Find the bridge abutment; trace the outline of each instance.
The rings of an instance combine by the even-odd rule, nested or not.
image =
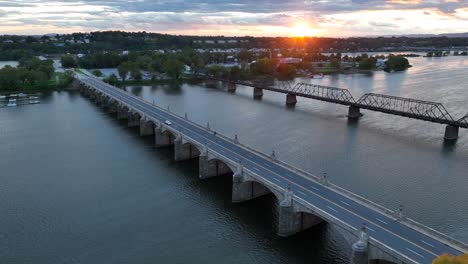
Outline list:
[[[296,105],[297,101],[296,95],[291,94],[287,94],[286,97],[286,105],[291,106],[292,106]]]
[[[161,129],[157,128],[156,127],[154,131],[155,141],[155,147],[158,148],[170,146],[174,144],[174,140],[172,136],[171,135],[167,133],[163,133],[163,132]]]
[[[283,200],[277,202],[277,216],[278,220],[277,224],[277,232],[278,236],[283,237],[287,237],[295,234],[318,224],[322,222],[322,219],[314,215],[308,213],[302,212],[296,212],[293,206],[292,193],[288,190]]]
[[[206,155],[201,155],[199,158],[199,178],[201,179],[205,179],[219,176],[232,173],[232,171],[225,163],[218,160],[209,160],[209,157]]]
[[[254,87],[253,91],[253,95],[254,99],[260,99],[262,98],[264,93],[263,90],[263,89],[255,87]]]
[[[348,115],[348,117],[352,119],[356,119],[362,117],[362,115],[360,111],[360,108],[353,105],[352,104],[349,108]]]
[[[232,203],[238,203],[248,201],[261,196],[271,193],[269,189],[263,185],[257,182],[253,181],[245,181],[242,175],[236,172],[233,176],[232,185]]]
[[[459,127],[457,126],[447,125],[445,131],[444,139],[447,140],[453,141],[458,139],[459,131]]]
[[[139,126],[140,128],[139,133],[140,131],[140,136],[147,136],[154,135],[154,131],[155,127],[154,123],[152,121],[145,119],[147,118],[142,117],[140,120],[140,124]]]

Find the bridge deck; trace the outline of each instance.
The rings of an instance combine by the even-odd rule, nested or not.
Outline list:
[[[383,211],[368,205],[336,189],[325,186],[314,179],[306,177],[297,171],[272,160],[237,143],[216,135],[202,127],[151,104],[139,98],[105,83],[93,77],[89,77],[79,74],[78,77],[81,82],[90,86],[113,98],[122,102],[152,119],[161,121],[168,120],[173,121],[171,127],[188,138],[207,145],[209,149],[218,153],[233,161],[241,160],[245,170],[251,171],[263,180],[283,189],[290,187],[294,194],[294,201],[303,203],[324,215],[335,218],[344,224],[357,230],[361,228],[363,223],[367,224],[371,240],[387,247],[414,263],[431,263],[434,258],[444,253],[459,255],[466,250],[466,246],[461,243],[452,242],[434,233],[422,231],[422,228],[413,225],[406,221],[399,221]]]

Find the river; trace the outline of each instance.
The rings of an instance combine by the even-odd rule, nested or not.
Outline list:
[[[324,224],[293,237],[285,239],[276,238],[274,230],[273,197],[268,197],[241,204],[230,203],[230,179],[222,178],[201,181],[197,177],[197,161],[173,162],[173,149],[154,149],[152,138],[140,138],[136,129],[129,129],[76,92],[54,92],[42,96],[40,105],[0,109],[0,213],[0,257],[4,263],[348,263],[349,248],[333,228]],[[345,107],[301,98],[295,108],[286,107],[284,95],[266,92],[262,100],[253,100],[250,88],[239,86],[235,94],[194,84],[185,84],[178,86],[127,87],[129,91],[181,115],[187,112],[190,119],[205,125],[209,121],[212,128],[230,137],[238,134],[240,141],[266,153],[274,150],[279,158],[307,171],[318,174],[326,172],[332,182],[394,210],[402,203],[411,218],[468,243],[468,130],[461,129],[457,144],[443,144],[444,126],[367,111],[358,123],[348,122]],[[442,102],[455,118],[468,113],[468,91],[465,84],[468,79],[468,58],[448,57],[444,58],[411,58],[412,68],[403,73],[376,72],[369,74],[328,76],[319,80],[295,80],[348,88],[356,98],[368,91]]]

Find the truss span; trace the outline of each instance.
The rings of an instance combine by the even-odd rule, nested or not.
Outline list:
[[[370,93],[363,95],[355,105],[360,108],[393,114],[423,120],[445,124],[450,124],[455,122],[451,115],[441,103],[420,100],[400,97],[385,95]]]

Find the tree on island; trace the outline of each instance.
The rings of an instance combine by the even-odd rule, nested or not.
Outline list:
[[[73,68],[77,66],[77,63],[73,57],[68,55],[66,55],[61,57],[61,61],[62,67],[67,68]]]
[[[173,57],[170,57],[164,62],[163,67],[165,73],[170,77],[175,80],[178,80],[182,74],[182,73],[184,69],[184,63],[179,60]]]
[[[389,56],[388,60],[385,63],[385,68],[384,70],[388,72],[394,72],[403,71],[410,67],[411,67],[408,60],[404,57],[400,56]]]
[[[128,62],[124,62],[118,66],[118,73],[122,81],[125,82],[125,81],[130,70],[130,66]]]
[[[364,70],[371,70],[375,68],[376,66],[377,59],[373,57],[369,57],[371,58],[364,58],[360,61],[359,65],[359,69]]]

